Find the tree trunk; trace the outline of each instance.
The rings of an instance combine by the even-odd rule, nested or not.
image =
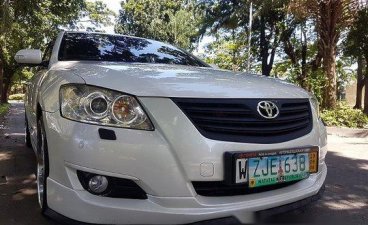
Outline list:
[[[336,63],[335,46],[331,46],[332,43],[325,46],[324,52],[323,63],[323,68],[326,75],[326,86],[324,90],[324,92],[323,107],[327,109],[332,109],[336,107],[337,101],[336,93],[337,91],[337,87],[336,82],[337,84],[336,73]]]
[[[326,77],[326,81],[324,90],[323,94],[324,97],[322,106],[327,109],[331,109],[335,107],[337,103],[337,99],[336,95],[337,87],[336,80],[337,82],[336,73],[336,50],[341,30],[340,26],[343,21],[344,6],[344,2],[340,0],[336,0],[332,1],[318,1],[318,5],[319,9],[317,23],[317,28],[321,45],[319,49],[323,58],[323,69]]]
[[[2,96],[3,88],[4,88],[3,85],[4,87],[3,78],[3,68],[1,60],[0,61],[0,97]],[[4,103],[2,100],[2,98],[0,98],[0,103]]]
[[[236,63],[236,50],[233,46],[232,51],[232,60],[233,68]],[[235,29],[232,29],[232,41],[235,46],[236,39],[235,41],[236,38],[235,37]]]
[[[268,52],[266,36],[266,29],[265,20],[263,16],[261,16],[260,19],[260,53],[262,64],[262,75],[268,76],[270,75],[268,71],[267,70]]]
[[[263,17],[262,15],[261,17],[261,21],[260,42],[260,46],[262,65],[262,75],[269,76],[271,72],[276,52],[277,38],[278,31],[275,31],[274,43],[273,44],[272,48],[268,47],[270,46],[270,42],[268,38],[266,36],[266,30],[265,32],[266,26],[266,22]],[[274,31],[270,30],[268,36],[272,36],[274,32]],[[270,54],[269,50],[271,50]]]
[[[10,86],[9,82],[2,82],[4,83],[0,98],[0,102],[3,103],[7,103],[8,101],[8,91],[10,87]]]
[[[364,107],[363,112],[368,115],[368,58],[366,58],[366,64],[364,83],[365,83],[364,100]]]
[[[9,90],[11,86],[11,83],[12,77],[14,74],[16,70],[15,68],[10,68],[5,66],[4,68],[3,66],[3,88],[1,92],[0,101],[3,103],[7,103],[8,101],[8,96]]]
[[[299,82],[300,86],[305,89],[308,90],[307,77],[307,41],[306,32],[304,28],[305,26],[305,24],[303,22],[301,29],[302,30],[301,35],[301,44],[302,42],[301,51],[301,73],[299,79],[300,79]]]
[[[358,61],[357,76],[357,81],[356,98],[356,102],[354,108],[355,109],[362,109],[362,93],[364,85],[364,77],[363,72],[364,62],[362,58],[363,57],[358,57]]]
[[[294,31],[296,27],[291,29],[285,30],[285,31],[281,36],[281,38],[280,38],[283,43],[284,49],[285,54],[288,56],[293,66],[294,67],[298,69],[299,69],[300,67],[301,71],[297,76],[297,81],[300,86],[305,89],[308,89],[307,80],[308,73],[307,66],[307,44],[306,33],[304,27],[304,21],[301,27],[302,33],[302,34],[300,38],[301,48],[301,66],[299,62],[300,60],[299,54],[297,53],[299,50],[295,50],[294,44],[291,41],[291,36]]]

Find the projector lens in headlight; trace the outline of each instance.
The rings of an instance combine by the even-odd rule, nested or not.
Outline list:
[[[92,117],[96,119],[100,119],[106,117],[108,113],[108,101],[103,93],[99,92],[93,92],[83,99],[85,111]]]
[[[107,112],[108,106],[108,102],[102,97],[97,97],[93,99],[92,99],[90,104],[90,108],[93,113],[100,114],[105,114],[103,113]]]

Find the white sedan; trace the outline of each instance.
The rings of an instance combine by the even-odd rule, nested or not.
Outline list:
[[[25,102],[26,116],[26,143],[33,148],[37,156],[37,182],[39,203],[43,213],[82,222],[104,224],[181,224],[214,219],[232,219],[242,223],[253,222],[258,216],[293,209],[317,199],[323,189],[327,171],[325,161],[326,149],[326,130],[319,116],[318,104],[314,96],[300,88],[280,80],[252,74],[238,73],[213,68],[190,54],[173,46],[152,40],[120,35],[79,32],[61,32],[42,55],[38,49],[27,49],[19,51],[15,57],[18,63],[38,66],[38,71],[28,86]]]

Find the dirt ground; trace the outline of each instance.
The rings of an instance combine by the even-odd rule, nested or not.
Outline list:
[[[291,212],[287,214],[277,216],[276,220],[281,223],[288,222],[290,218],[294,218],[293,223],[308,223],[321,224],[327,222],[337,224],[355,225],[359,224],[364,225],[368,225],[368,130],[358,130],[334,128],[329,128],[329,152],[327,156],[328,174],[326,182],[326,190],[322,199],[311,205],[305,208]],[[59,224],[42,216],[41,216],[38,208],[34,170],[35,170],[35,158],[31,149],[25,147],[24,142],[24,111],[22,103],[13,103],[10,111],[6,118],[0,120],[0,225],[54,225]]]

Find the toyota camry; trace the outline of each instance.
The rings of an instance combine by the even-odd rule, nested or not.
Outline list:
[[[37,178],[38,200],[42,212],[77,221],[101,224],[182,224],[215,219],[230,219],[245,223],[254,221],[259,215],[289,210],[311,202],[320,196],[327,173],[325,161],[327,134],[319,115],[316,97],[306,91],[285,81],[253,74],[223,70],[211,66],[185,51],[171,45],[148,39],[112,34],[77,32],[62,32],[48,46],[43,55],[39,49],[22,49],[15,56],[18,63],[37,66],[37,72],[28,85],[25,99],[26,119],[26,144],[32,147],[37,157]]]

